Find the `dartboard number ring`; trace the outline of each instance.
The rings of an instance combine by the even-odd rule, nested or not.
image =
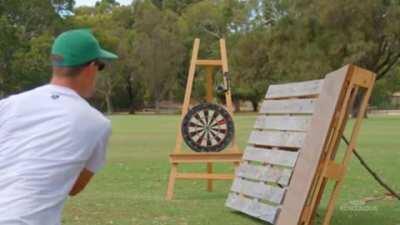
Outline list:
[[[229,112],[222,106],[210,103],[202,103],[191,108],[185,116],[182,122],[181,130],[184,141],[191,149],[197,152],[219,152],[226,148],[231,142],[234,136],[234,125],[233,120]]]

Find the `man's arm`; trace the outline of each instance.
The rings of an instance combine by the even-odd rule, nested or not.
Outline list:
[[[84,189],[90,181],[94,174],[94,173],[86,169],[83,169],[75,183],[72,189],[69,194],[71,196],[75,196],[79,193],[84,190]]]
[[[107,127],[95,146],[91,156],[87,161],[85,167],[81,172],[72,189],[69,194],[70,196],[74,196],[83,191],[94,175],[97,172],[104,166],[106,159],[106,151],[107,145],[111,132],[111,124],[107,122]]]

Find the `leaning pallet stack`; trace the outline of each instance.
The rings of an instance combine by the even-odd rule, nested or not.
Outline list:
[[[352,151],[355,147],[358,135],[375,79],[375,75],[371,72],[355,66],[349,65],[327,75],[325,79],[312,81],[270,86],[251,134],[240,165],[237,171],[226,205],[233,209],[276,225],[308,225],[312,223],[317,208],[324,192],[327,182],[334,182],[333,190],[330,195],[323,221],[323,225],[328,225],[332,216],[334,207],[347,167],[352,155]],[[357,117],[353,124],[349,146],[345,150],[343,159],[336,159],[337,152],[340,140],[347,122],[348,115],[355,102],[357,95],[360,101]]]
[[[266,95],[258,116],[248,142],[248,145],[244,153],[243,160],[236,173],[237,178],[232,185],[231,192],[226,205],[237,210],[269,222],[274,223],[286,191],[301,148],[305,139],[319,94],[322,86],[323,80],[310,81],[291,84],[277,85],[270,86]]]

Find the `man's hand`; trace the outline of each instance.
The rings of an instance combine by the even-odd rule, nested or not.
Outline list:
[[[83,169],[75,183],[72,189],[69,194],[70,196],[74,196],[78,194],[79,193],[84,190],[84,189],[90,181],[94,174],[90,171],[86,169]]]

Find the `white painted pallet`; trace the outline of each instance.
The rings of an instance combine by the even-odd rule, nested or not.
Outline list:
[[[278,213],[285,196],[286,191],[290,183],[294,168],[299,155],[299,149],[303,146],[310,124],[315,107],[318,102],[318,98],[323,80],[312,81],[270,86],[266,95],[266,99],[263,103],[260,109],[260,114],[257,118],[253,130],[250,135],[248,143],[243,155],[243,161],[236,170],[235,174],[235,178],[231,188],[231,192],[226,202],[226,206],[238,211],[271,223],[275,222]]]

